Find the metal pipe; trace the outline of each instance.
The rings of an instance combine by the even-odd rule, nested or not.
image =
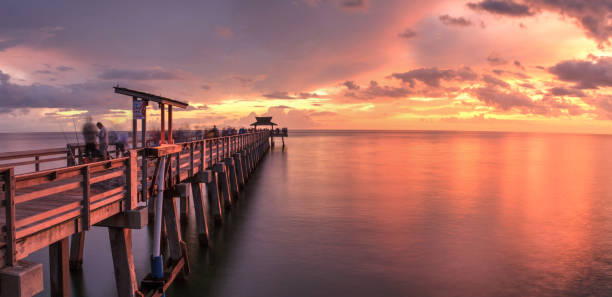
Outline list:
[[[163,198],[165,166],[166,156],[161,157],[157,183],[158,191],[156,201],[156,208],[154,224],[154,249],[153,256],[160,256],[161,252],[161,244],[160,246],[161,239],[162,217]]]
[[[154,226],[154,247],[153,254],[151,257],[151,273],[154,278],[159,279],[163,278],[164,274],[163,269],[163,263],[161,255],[161,246],[162,212],[163,203],[164,181],[165,166],[166,156],[161,157],[157,183],[158,189],[156,200],[156,208]],[[161,295],[165,297],[165,294]]]

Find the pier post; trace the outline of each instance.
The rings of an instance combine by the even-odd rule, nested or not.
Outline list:
[[[85,233],[83,230],[82,232],[76,233],[71,236],[70,257],[69,263],[71,271],[77,271],[82,269]]]
[[[211,212],[214,219],[216,225],[220,225],[222,222],[224,209],[223,205],[223,201],[219,193],[218,175],[215,171],[211,171],[211,176],[210,180],[206,183],[207,195],[208,201],[211,208]]]
[[[183,225],[184,224],[188,222],[188,217],[190,209],[189,205],[189,201],[190,197],[193,197],[193,192],[192,194],[191,188],[188,183],[181,183],[183,184],[178,184],[177,187],[179,193],[180,213],[180,221]]]
[[[166,228],[169,251],[168,256],[168,262],[170,266],[175,266],[183,257],[185,260],[183,271],[185,275],[189,273],[189,268],[186,250],[186,243],[182,241],[180,227],[178,219],[178,215],[172,195],[166,193],[170,193],[170,191],[166,191],[165,200],[163,204],[163,215]]]
[[[229,157],[224,160],[224,162],[228,171],[230,188],[232,193],[237,200],[239,192],[238,179],[237,181],[236,166],[234,160],[234,158]]]
[[[236,168],[237,179],[239,187],[241,188],[243,187],[245,183],[244,174],[242,166],[241,154],[239,153],[234,153],[233,155],[234,161]]]
[[[222,200],[224,204],[225,209],[229,209],[232,205],[232,201],[231,192],[228,180],[228,176],[225,164],[223,163],[216,163],[213,169],[217,174],[219,182],[219,186],[221,187],[221,192],[219,193],[223,196]]]
[[[246,150],[243,150],[240,152],[241,156],[241,165],[243,173],[243,177],[245,182],[245,184],[248,179],[250,175],[249,176],[248,164],[248,160],[246,152]]]
[[[198,237],[199,241],[202,246],[209,246],[210,227],[211,223],[209,221],[209,208],[208,199],[204,195],[204,191],[203,186],[206,187],[206,183],[195,182],[191,182],[191,188],[193,201],[196,220],[196,228],[198,233]]]
[[[49,246],[49,265],[50,269],[51,297],[70,297],[70,286],[69,263],[69,257],[68,248],[69,241],[67,237],[54,243]]]
[[[132,297],[143,296],[138,290],[138,284],[136,278],[132,248],[132,234],[131,229],[114,227],[108,227],[109,236],[114,267],[114,272],[118,297]]]

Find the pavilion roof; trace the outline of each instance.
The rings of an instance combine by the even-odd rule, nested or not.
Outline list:
[[[189,104],[180,101],[152,94],[121,87],[117,86],[118,87],[114,87],[116,93],[143,99],[144,100],[152,101],[163,104],[168,105],[175,106],[181,108],[186,108]]]
[[[272,117],[256,117],[256,122],[255,122],[249,125],[254,126],[259,126],[272,125],[270,126],[278,125],[278,124],[271,122]]]

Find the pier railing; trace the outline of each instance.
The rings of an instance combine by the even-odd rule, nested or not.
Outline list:
[[[156,175],[159,170],[159,158],[147,157],[143,148],[129,150],[129,156],[109,160],[15,175],[14,167],[21,164],[0,168],[3,211],[0,215],[0,223],[4,223],[2,229],[4,242],[0,243],[0,250],[4,255],[0,260],[0,267],[11,266],[31,253],[52,243],[76,233],[88,230],[91,226],[118,213],[136,208],[139,202],[146,202],[150,196],[156,193]],[[256,131],[258,132],[178,143],[181,147],[181,152],[169,155],[166,183],[177,184],[193,178],[195,174],[244,150],[253,150],[264,141],[268,141],[269,131]],[[46,159],[39,159],[42,155],[66,154],[65,150],[32,151],[20,153],[11,153],[11,157],[36,157],[34,165]],[[54,158],[48,159],[56,161],[61,158]]]

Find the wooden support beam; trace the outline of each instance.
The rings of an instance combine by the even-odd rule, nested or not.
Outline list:
[[[138,290],[138,284],[136,278],[132,248],[132,234],[130,229],[110,227],[108,229],[114,268],[114,272],[118,295],[120,297],[130,297],[143,296]]]
[[[78,271],[82,269],[83,258],[84,244],[85,236],[85,232],[81,231],[83,232],[76,233],[71,236],[70,259],[69,258],[70,269],[74,271]]]
[[[229,157],[224,160],[228,174],[229,179],[228,180],[229,186],[232,193],[233,197],[237,199],[239,193],[239,189],[236,171],[236,168],[234,160],[232,157]]]
[[[222,200],[224,204],[225,209],[230,209],[232,204],[232,196],[230,187],[228,179],[228,173],[225,164],[221,163],[216,163],[213,169],[217,174],[220,190],[220,195],[222,196]]]
[[[132,148],[137,148],[137,120],[134,116],[134,112],[132,112]],[[133,101],[133,104],[138,100],[137,97],[132,97]]]
[[[224,210],[222,196],[219,195],[218,175],[215,171],[211,171],[212,173],[210,181],[206,183],[207,195],[208,201],[211,208],[211,212],[214,219],[215,225],[219,225],[222,223]]]
[[[245,185],[245,180],[243,174],[242,162],[240,153],[234,153],[233,155],[235,167],[237,167],[235,169],[237,177],[238,186],[241,188]]]
[[[169,251],[168,258],[168,263],[171,267],[177,264],[181,258],[185,258],[185,268],[183,271],[185,275],[189,273],[189,267],[187,257],[189,256],[184,251],[184,243],[183,243],[178,219],[178,215],[173,198],[170,191],[165,191],[165,199],[163,207],[163,215],[166,228]]]
[[[206,187],[206,184],[201,183],[197,182],[191,182],[191,190],[193,199],[196,222],[196,228],[198,233],[198,237],[199,241],[202,246],[210,246],[210,242],[209,240],[211,231],[210,227],[211,225],[209,213],[209,207],[208,200],[205,196],[203,186]]]
[[[125,211],[112,216],[96,224],[96,226],[105,227],[111,227],[133,229],[140,229],[148,224],[147,206],[142,206],[134,209]]]
[[[70,297],[70,285],[69,262],[69,243],[68,236],[54,243],[49,246],[49,260],[51,289],[50,292],[52,297]]]

